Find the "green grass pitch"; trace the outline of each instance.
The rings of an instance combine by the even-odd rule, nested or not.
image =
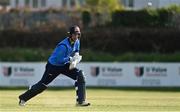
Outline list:
[[[0,88],[0,112],[57,112],[61,111],[62,112],[122,112],[120,111],[125,112],[131,111],[130,112],[136,111],[137,112],[141,111],[141,112],[145,111],[152,112],[164,112],[175,111],[180,112],[180,91],[178,90],[176,91],[172,90],[166,91],[165,89],[161,90],[157,90],[129,89],[123,89],[117,88],[113,89],[109,88],[87,88],[87,97],[88,101],[92,104],[88,107],[76,107],[75,104],[75,90],[71,88],[65,89],[49,89],[45,91],[28,102],[26,106],[22,107],[18,106],[18,95],[24,92],[26,90],[24,89],[4,89]]]

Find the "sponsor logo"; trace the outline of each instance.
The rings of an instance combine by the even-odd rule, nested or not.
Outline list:
[[[11,76],[12,72],[12,67],[10,67],[4,66],[3,68],[2,66],[3,75],[7,77]]]
[[[122,76],[123,74],[123,69],[118,67],[102,67],[101,71],[102,69],[102,75],[105,76]]]
[[[146,75],[150,77],[152,76],[153,77],[162,77],[167,76],[167,68],[161,67],[146,67]]]
[[[143,67],[135,67],[134,72],[137,77],[143,77],[141,76],[152,77],[166,77],[167,75],[167,68],[163,67],[153,67],[155,66],[149,67],[145,67],[141,66]]]
[[[34,70],[35,72],[34,68],[29,67],[25,67],[19,66],[21,67],[14,67],[13,69],[14,71],[14,75],[17,76],[33,76],[34,74]]]
[[[100,72],[99,67],[95,66],[97,67],[91,67],[90,70],[92,76],[97,77],[98,76]]]
[[[34,68],[28,67],[16,67],[18,66],[13,67],[7,66],[3,66],[2,69],[3,75],[7,77],[12,76],[10,75],[17,76],[33,76],[34,74],[34,70],[35,72]]]
[[[143,76],[144,72],[144,67],[135,67],[135,74],[138,78],[139,77]]]
[[[102,76],[106,76],[109,77],[109,76],[111,77],[114,76],[112,77],[117,76],[122,76],[123,73],[121,72],[123,71],[122,68],[114,67],[104,67],[92,66],[94,67],[90,67],[90,71],[92,76],[96,77],[101,74]]]

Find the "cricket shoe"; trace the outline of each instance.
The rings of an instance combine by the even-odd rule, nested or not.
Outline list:
[[[25,106],[25,103],[27,103],[23,100],[19,99],[19,106]]]
[[[83,106],[81,107],[86,106],[90,106],[90,103],[83,101],[82,103],[78,103],[77,101],[76,106]]]

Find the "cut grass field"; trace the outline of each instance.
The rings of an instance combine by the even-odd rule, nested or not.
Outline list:
[[[124,111],[122,112],[133,111],[148,111],[150,112],[155,111],[153,112],[164,111],[175,111],[179,112],[180,110],[180,91],[172,89],[173,90],[165,90],[167,89],[160,90],[156,88],[155,90],[151,89],[152,90],[146,89],[131,89],[113,88],[115,89],[107,88],[88,88],[87,91],[87,97],[88,101],[92,104],[88,107],[76,107],[75,104],[75,93],[74,89],[70,88],[66,89],[49,89],[45,91],[41,94],[29,101],[25,107],[22,107],[18,106],[18,95],[19,95],[25,91],[25,89],[4,89],[0,88],[0,112],[56,112],[60,111],[67,112],[87,112],[87,111],[91,112],[95,112],[99,111],[104,112],[117,112]]]

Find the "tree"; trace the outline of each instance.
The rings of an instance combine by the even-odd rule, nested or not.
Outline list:
[[[86,27],[88,27],[91,21],[91,17],[89,11],[83,11],[82,13],[82,17],[83,25]]]
[[[95,25],[101,25],[106,24],[106,23],[111,21],[111,13],[116,10],[122,10],[123,8],[119,1],[120,0],[86,0],[86,9],[87,9],[91,12],[92,16],[92,23],[93,27]]]
[[[122,5],[120,4],[119,0],[86,0],[86,3],[88,7],[89,7],[91,11],[99,12],[103,13],[104,12],[112,13],[110,12],[117,10],[121,10],[122,9]]]

